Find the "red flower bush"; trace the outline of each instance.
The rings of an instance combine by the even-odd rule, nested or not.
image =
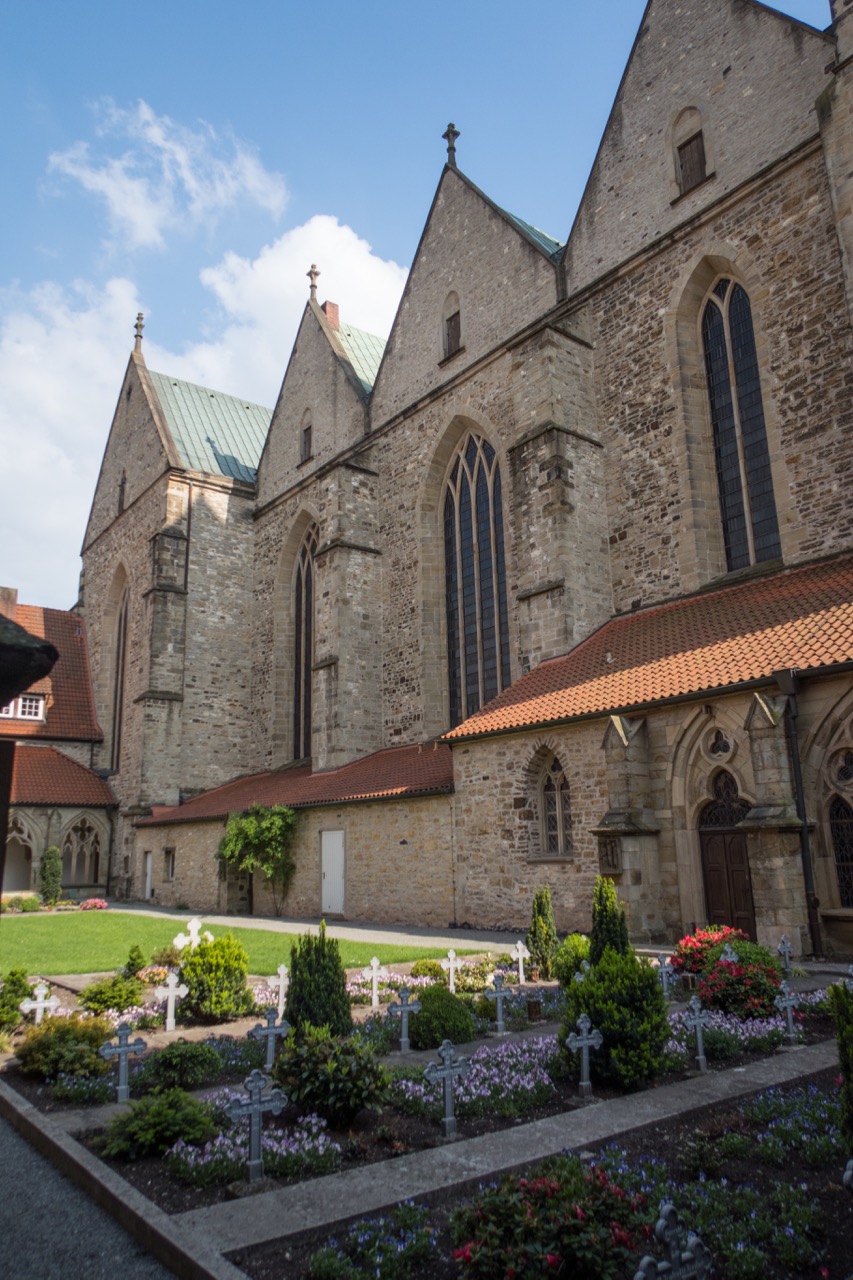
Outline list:
[[[710,952],[713,948],[729,943],[737,951],[737,943],[748,942],[748,937],[741,930],[725,925],[712,925],[697,930],[692,934],[686,935],[677,944],[671,960],[672,967],[677,974],[700,974],[707,966]]]
[[[702,1003],[708,1007],[744,1018],[764,1017],[775,1013],[775,999],[781,985],[781,971],[768,949],[748,942],[738,942],[736,962],[720,958],[722,946],[712,949],[708,959],[708,967],[698,981],[698,992]]]

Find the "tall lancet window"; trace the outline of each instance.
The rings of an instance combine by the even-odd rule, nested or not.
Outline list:
[[[112,706],[110,767],[112,771],[118,771],[120,767],[124,699],[129,597],[129,590],[125,588],[118,608],[114,638],[113,669],[113,689]]]
[[[311,756],[311,700],[313,653],[315,555],[317,550],[319,535],[318,526],[313,522],[307,530],[297,558],[294,589],[294,680],[293,703],[293,758],[297,761]]]
[[[743,287],[723,277],[716,282],[706,302],[702,318],[702,332],[713,433],[716,470],[728,571],[778,557],[781,551],[750,301]]]
[[[456,725],[500,692],[510,681],[509,638],[500,470],[494,450],[485,439],[469,431],[461,442],[451,466],[444,501],[444,530],[446,581],[446,607],[451,725]]]

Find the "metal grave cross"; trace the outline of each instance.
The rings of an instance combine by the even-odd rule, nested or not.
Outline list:
[[[362,971],[362,976],[371,982],[371,1007],[375,1009],[379,1008],[380,1003],[379,998],[379,973],[381,966],[380,962],[376,956],[371,958],[370,965]]]
[[[442,959],[440,962],[442,968],[448,975],[449,987],[450,993],[455,993],[456,987],[456,974],[461,965],[461,961],[458,960],[455,950],[451,948],[448,952],[446,959]]]
[[[235,1099],[224,1109],[226,1114],[233,1123],[248,1115],[250,1139],[249,1144],[248,1181],[252,1183],[263,1179],[264,1173],[261,1139],[262,1118],[266,1111],[278,1116],[287,1104],[286,1095],[276,1087],[265,1097],[261,1096],[270,1079],[255,1068],[243,1083],[249,1096],[247,1100],[242,1101]]]
[[[591,1047],[597,1050],[603,1043],[602,1033],[597,1029],[591,1029],[591,1021],[587,1014],[583,1012],[577,1022],[581,1035],[571,1032],[567,1038],[567,1043],[572,1052],[581,1051],[581,1070],[579,1086],[579,1096],[584,1099],[591,1097],[592,1089],[589,1072],[590,1065],[589,1056],[589,1051]]]
[[[580,964],[580,966],[574,975],[573,980],[579,984],[585,981],[592,967],[587,959],[583,959]]]
[[[853,964],[850,964],[848,971],[848,976],[844,980],[846,988],[853,993]]]
[[[793,948],[787,934],[783,934],[777,947],[777,953],[781,958],[786,979],[790,976],[791,968],[791,961],[793,953]]]
[[[266,1025],[258,1024],[247,1033],[251,1039],[266,1040],[265,1070],[269,1072],[274,1064],[276,1040],[287,1035],[290,1031],[290,1025],[284,1019],[276,1025],[277,1011],[275,1007],[269,1007],[264,1014]]]
[[[525,944],[519,939],[510,952],[511,958],[518,963],[518,976],[520,985],[524,985],[525,981],[524,966],[524,960],[530,958],[530,953]]]
[[[453,1060],[454,1047],[451,1041],[444,1040],[438,1051],[441,1063],[430,1062],[424,1070],[424,1078],[431,1083],[441,1080],[443,1086],[444,1116],[442,1120],[442,1132],[445,1138],[455,1137],[457,1130],[455,1114],[455,1078],[467,1076],[471,1069],[468,1059],[463,1057]]]
[[[289,984],[288,969],[286,965],[282,963],[278,967],[275,974],[267,980],[270,988],[274,990],[278,987],[278,1017],[280,1021],[283,1018],[287,992]]]
[[[187,923],[187,933],[181,932],[173,938],[173,945],[181,950],[189,945],[193,951],[197,948],[201,940],[201,928],[202,922],[198,917],[194,917]]]
[[[652,1280],[657,1277],[664,1277],[668,1280],[709,1280],[713,1272],[713,1262],[711,1254],[698,1235],[687,1231],[685,1224],[671,1203],[664,1202],[661,1206],[661,1215],[655,1227],[655,1237],[663,1247],[665,1257],[661,1262],[647,1255],[643,1258],[633,1280]]]
[[[35,1011],[35,1022],[37,1026],[41,1024],[45,1011],[52,1014],[59,1007],[61,1002],[57,996],[47,996],[49,989],[48,983],[40,982],[34,987],[34,998],[27,998],[19,1004],[19,1010],[25,1014]]]
[[[848,1162],[842,1179],[843,1187],[853,1196],[853,1157]]]
[[[167,1003],[165,1028],[167,1032],[174,1031],[176,1026],[175,1015],[176,1000],[185,997],[188,993],[188,987],[179,981],[178,974],[172,970],[164,984],[155,988],[155,995],[160,999],[165,999]]]
[[[775,997],[774,1002],[775,1007],[786,1016],[786,1028],[785,1043],[790,1046],[797,1044],[797,1037],[793,1022],[793,1009],[799,1006],[799,997],[790,990],[788,982],[783,980],[780,985],[780,994]]]
[[[702,1009],[699,997],[695,995],[690,998],[687,1010],[683,1015],[683,1024],[695,1032],[697,1041],[697,1061],[700,1072],[705,1073],[707,1069],[707,1063],[704,1051],[703,1028],[711,1024],[712,1018],[710,1013],[706,1010]]]
[[[496,1033],[503,1036],[506,1032],[504,1017],[504,1002],[508,993],[504,986],[504,976],[497,972],[493,977],[493,989],[485,991],[486,999],[496,1003]]]
[[[98,1050],[100,1056],[107,1060],[113,1057],[118,1057],[118,1075],[117,1102],[122,1103],[129,1101],[130,1093],[128,1079],[129,1058],[130,1054],[141,1054],[147,1047],[147,1043],[139,1037],[131,1043],[129,1039],[132,1029],[129,1023],[124,1022],[118,1026],[115,1033],[120,1043],[116,1046],[110,1041],[105,1042]]]
[[[739,963],[739,955],[732,947],[730,943],[726,943],[721,952],[718,960],[730,963]]]
[[[409,1000],[410,992],[406,986],[399,989],[399,1003],[395,1002],[391,1003],[388,1008],[388,1013],[390,1017],[400,1016],[401,1023],[400,1036],[400,1053],[408,1053],[410,1048],[408,1021],[410,1013],[418,1013],[421,1008],[421,1003],[418,999]]]
[[[676,979],[676,974],[669,958],[665,953],[661,953],[658,957],[658,973],[661,983],[664,996],[668,1002],[671,998],[671,988],[672,984]]]

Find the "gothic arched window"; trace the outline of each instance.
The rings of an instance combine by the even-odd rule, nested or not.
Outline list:
[[[124,697],[129,597],[129,592],[126,587],[121,598],[117,614],[114,637],[113,694],[112,703],[110,770],[117,771],[120,767]]]
[[[98,833],[92,824],[85,818],[80,818],[67,833],[62,847],[63,861],[62,885],[76,885],[97,884],[99,877],[100,865],[100,841]]]
[[[445,582],[451,726],[459,723],[495,696],[510,682],[509,640],[505,572],[501,479],[495,451],[485,439],[469,431],[458,447],[447,482],[444,503]]]
[[[841,797],[836,796],[831,800],[829,815],[839,892],[840,905],[845,908],[853,908],[853,808]]]
[[[571,857],[573,851],[571,807],[569,785],[564,768],[556,757],[551,757],[543,774],[540,795],[542,822],[542,852],[544,856],[559,857]]]
[[[293,598],[294,624],[293,742],[293,758],[298,761],[311,755],[311,702],[313,650],[314,604],[314,563],[319,537],[319,527],[313,522],[307,530],[297,557]]]
[[[702,316],[702,336],[712,423],[716,471],[728,571],[778,557],[781,551],[750,301],[743,287],[727,278],[719,278],[707,299]]]

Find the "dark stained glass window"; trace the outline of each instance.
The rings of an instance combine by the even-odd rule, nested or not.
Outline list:
[[[853,908],[853,809],[842,797],[835,796],[830,805],[830,823],[841,906],[845,908]]]
[[[569,857],[572,853],[572,827],[569,785],[563,767],[557,759],[553,756],[545,774],[542,786],[543,851],[546,855]]]
[[[120,767],[122,737],[126,658],[129,600],[129,591],[125,589],[119,607],[116,625],[114,651],[112,714],[110,764],[111,770],[118,771]]]
[[[314,561],[320,533],[316,524],[311,524],[306,532],[297,559],[294,588],[294,686],[293,709],[293,758],[297,760],[309,757],[311,753],[311,704],[313,649],[314,594]]]

